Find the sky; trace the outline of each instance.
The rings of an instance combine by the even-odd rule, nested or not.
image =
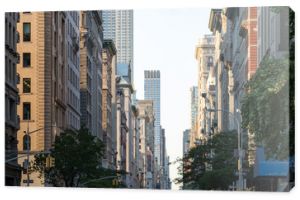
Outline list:
[[[194,8],[188,9],[186,8],[178,9],[138,9],[134,10],[134,85],[137,92],[137,99],[144,99],[144,70],[160,70],[161,78],[161,126],[165,128],[166,138],[167,153],[170,157],[171,162],[182,156],[182,145],[183,131],[190,128],[191,124],[190,111],[190,88],[197,84],[197,75],[198,71],[195,56],[195,48],[200,38],[205,34],[210,34],[208,27],[209,16],[210,12],[210,8]],[[177,177],[177,166],[170,164],[170,177],[172,181]],[[177,189],[180,187],[172,182],[172,189]]]

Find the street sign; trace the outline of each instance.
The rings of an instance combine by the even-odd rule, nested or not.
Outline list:
[[[245,158],[245,153],[246,153],[244,149],[241,149],[239,152],[238,149],[234,149],[233,155],[235,158],[239,158],[240,155],[242,157],[240,158]]]
[[[240,172],[236,171],[234,172],[235,176],[238,176],[240,174],[238,173]],[[247,174],[244,170],[242,173],[243,176],[246,176]]]
[[[27,169],[28,166],[29,168],[29,162],[26,158],[23,163],[23,168],[26,169]]]
[[[34,181],[33,180],[29,180],[29,183],[33,183]],[[27,183],[27,180],[23,180],[23,183]]]

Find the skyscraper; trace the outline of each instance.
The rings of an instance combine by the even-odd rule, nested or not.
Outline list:
[[[130,63],[131,69],[131,77],[133,77],[133,23],[133,10],[106,10],[102,12],[103,19],[104,39],[112,39],[116,45],[117,53],[117,64],[123,64],[128,66]],[[131,83],[133,83],[133,78],[132,79]]]
[[[161,152],[160,145],[161,141],[160,118],[160,71],[158,70],[149,70],[144,71],[144,99],[147,100],[151,100],[153,101],[154,109],[154,116],[155,120],[154,129],[154,155],[156,161],[157,159],[157,165],[160,166],[160,150]]]

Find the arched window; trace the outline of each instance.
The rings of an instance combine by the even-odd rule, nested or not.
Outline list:
[[[24,135],[23,138],[23,150],[31,150],[31,137],[28,135]]]

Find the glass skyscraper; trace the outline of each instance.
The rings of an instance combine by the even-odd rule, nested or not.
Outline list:
[[[102,13],[103,23],[103,27],[104,39],[112,39],[114,42],[117,49],[117,63],[125,66],[130,64],[131,68],[131,79],[133,83],[133,80],[133,43],[133,10],[104,10]]]
[[[160,166],[161,156],[160,157],[161,151],[161,141],[160,112],[160,71],[158,70],[148,70],[144,71],[144,99],[147,100],[151,100],[153,101],[154,111],[155,122],[154,127],[154,154],[156,160],[157,158],[157,162],[158,166]]]

